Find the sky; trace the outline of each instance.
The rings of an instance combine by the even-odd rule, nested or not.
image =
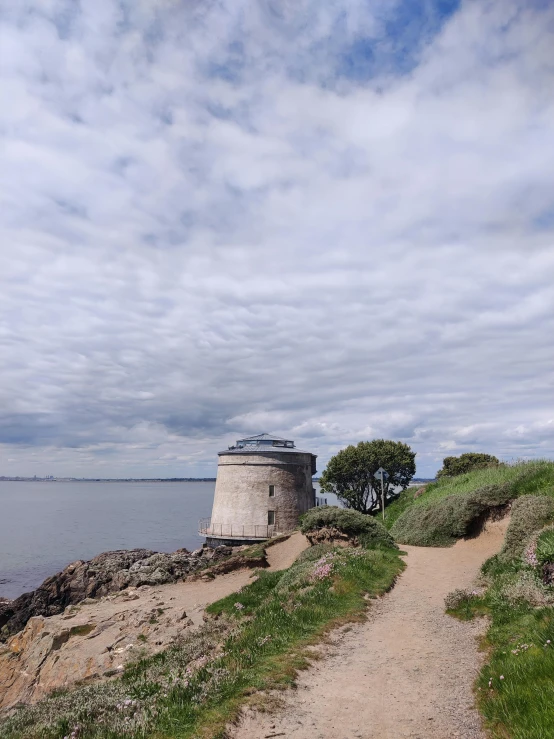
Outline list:
[[[201,0],[17,0],[0,10],[0,475],[166,477],[215,475],[218,451],[244,436],[266,431],[294,439],[298,447],[318,454],[318,470],[345,445],[378,437],[404,441],[417,453],[417,475],[432,477],[446,456],[481,450],[507,460],[554,456],[554,3],[544,0]]]

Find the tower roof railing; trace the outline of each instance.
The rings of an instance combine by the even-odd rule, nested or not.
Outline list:
[[[292,440],[282,438],[266,433],[262,433],[254,436],[247,437],[237,440],[235,445],[228,448],[233,449],[269,447],[295,448],[295,442]]]

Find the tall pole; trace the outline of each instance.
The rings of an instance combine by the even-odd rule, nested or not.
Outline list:
[[[384,483],[383,476],[384,478],[384,473],[381,469],[381,483],[382,503],[382,510],[383,522],[385,519],[385,500],[384,487]]]

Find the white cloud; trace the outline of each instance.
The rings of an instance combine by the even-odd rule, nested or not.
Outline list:
[[[480,450],[506,457],[551,454],[552,380],[554,317],[554,104],[551,97],[554,7],[515,2],[466,2],[440,26],[432,12],[423,24],[408,16],[405,40],[385,33],[386,22],[413,5],[342,0],[331,3],[133,3],[28,1],[14,5],[1,22],[5,105],[0,228],[1,276],[0,471],[46,474],[201,475],[214,473],[216,452],[239,434],[269,430],[295,436],[324,460],[342,445],[372,436],[403,438],[418,451],[418,475],[433,473],[442,452]]]

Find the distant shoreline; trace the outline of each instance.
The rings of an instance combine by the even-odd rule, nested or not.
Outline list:
[[[216,482],[216,477],[210,477],[160,478],[81,478],[67,477],[49,478],[27,477],[16,476],[12,477],[4,476],[0,476],[0,482],[38,482],[42,483],[61,482],[122,482],[137,483],[154,482],[158,483],[163,482]],[[436,478],[412,478],[410,485],[434,482]],[[319,478],[313,478],[313,482],[319,482]]]
[[[70,477],[48,478],[23,477],[17,476],[14,477],[0,476],[0,482],[34,482],[41,483],[64,482],[126,482],[133,483],[156,482],[215,482],[217,478],[199,478],[195,477],[179,478],[78,478]]]

